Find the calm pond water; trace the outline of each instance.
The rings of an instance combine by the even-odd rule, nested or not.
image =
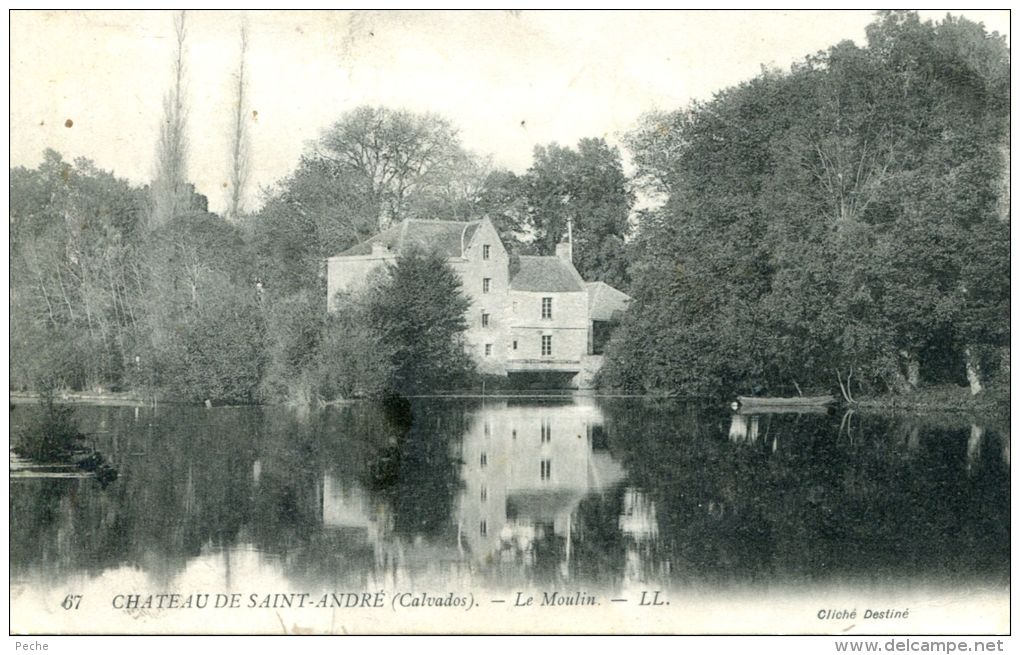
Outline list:
[[[255,577],[273,589],[348,590],[439,585],[501,590],[532,586],[618,590],[645,584],[664,589],[738,589],[824,584],[1003,587],[1009,581],[1009,436],[1006,428],[972,424],[966,419],[891,418],[860,413],[739,415],[723,407],[640,400],[573,399],[425,400],[387,406],[366,404],[307,411],[275,407],[232,408],[79,406],[76,415],[121,475],[105,488],[93,479],[16,478],[10,481],[10,565],[13,603],[21,589],[49,589],[58,594],[89,582],[167,588],[195,578],[213,590]],[[10,413],[13,436],[38,407],[20,404]]]

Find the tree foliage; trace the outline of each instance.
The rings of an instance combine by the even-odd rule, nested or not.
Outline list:
[[[362,106],[347,113],[324,133],[315,145],[311,157],[325,166],[334,176],[349,178],[357,184],[374,211],[375,231],[386,228],[392,223],[415,215],[419,209],[416,205],[449,190],[457,173],[470,161],[470,156],[461,148],[455,128],[445,119],[433,114],[419,114],[380,107]]]
[[[428,252],[409,252],[362,292],[341,299],[338,313],[326,314],[325,261],[403,218],[468,220],[489,216],[512,253],[551,254],[572,225],[574,263],[585,280],[603,280],[628,291],[635,299],[610,344],[600,383],[630,390],[714,395],[738,392],[903,391],[931,382],[968,383],[976,394],[989,379],[1008,379],[1009,303],[1009,52],[1004,39],[963,18],[924,23],[912,12],[882,12],[868,30],[864,47],[846,41],[802,60],[787,73],[772,70],[684,109],[647,114],[625,140],[636,174],[628,180],[619,151],[601,139],[582,139],[573,147],[541,145],[523,174],[496,167],[462,147],[455,126],[440,116],[364,106],[343,114],[306,151],[291,174],[267,192],[259,212],[229,222],[215,214],[186,178],[185,36],[183,14],[175,21],[174,81],[166,97],[153,183],[142,190],[82,159],[70,163],[48,150],[37,169],[13,168],[10,175],[11,379],[14,388],[126,389],[217,402],[295,401],[417,393],[452,387],[471,367],[461,345],[468,303],[445,260]],[[238,78],[230,215],[237,217],[243,182],[243,70]],[[661,202],[634,212],[636,189]]]
[[[855,389],[898,390],[926,381],[963,381],[965,370],[976,392],[998,349],[1008,343],[1008,218],[1002,210],[1003,146],[1008,135],[1008,50],[1002,39],[963,19],[923,22],[910,12],[883,12],[869,28],[866,48],[845,42],[805,59],[786,74],[770,71],[681,111],[648,115],[629,138],[641,185],[663,195],[664,205],[645,215],[633,245],[634,304],[611,347],[602,381],[611,386],[704,394],[764,391],[787,393],[806,387],[839,390],[851,398]]]
[[[317,289],[324,295],[322,261],[368,238],[403,218],[468,220],[480,217],[489,163],[462,148],[454,126],[440,116],[365,106],[346,112],[316,140],[302,156],[294,172],[268,193],[263,207],[247,222],[257,277],[280,298],[301,289]]]
[[[267,358],[265,323],[255,298],[241,296],[228,292],[205,307],[187,322],[159,355],[162,359],[160,385],[177,398],[198,402],[208,400],[229,404],[250,404],[260,401],[258,392]]]
[[[411,250],[402,254],[384,277],[378,280],[371,292],[372,299],[368,308],[368,324],[390,350],[389,361],[392,367],[389,388],[394,393],[408,395],[449,388],[460,383],[473,366],[464,348],[463,334],[467,327],[466,313],[471,303],[462,290],[460,278],[441,255],[429,251]]]
[[[568,237],[568,220],[572,227],[574,265],[585,280],[599,280],[622,287],[627,287],[625,242],[630,232],[630,213],[635,201],[635,195],[624,172],[619,151],[601,139],[582,139],[575,149],[554,144],[535,147],[532,166],[521,177],[507,171],[493,171],[486,181],[479,199],[480,209],[492,219],[505,243],[511,248],[525,253],[550,255],[555,254],[556,245]]]
[[[60,386],[100,388],[119,378],[123,365],[122,352],[136,340],[142,316],[141,292],[145,284],[139,269],[141,222],[146,200],[141,192],[82,158],[71,164],[49,149],[37,170],[18,168],[11,170],[10,209],[12,384],[23,387]]]

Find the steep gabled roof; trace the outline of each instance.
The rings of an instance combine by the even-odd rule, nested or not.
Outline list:
[[[557,256],[522,256],[518,257],[520,265],[510,282],[510,290],[541,292],[577,292],[585,290],[584,282],[572,264]]]
[[[470,242],[479,225],[479,221],[466,222],[411,219],[406,219],[339,254],[338,256],[365,255],[371,254],[373,244],[382,244],[395,253],[401,253],[409,247],[419,247],[423,249],[435,251],[447,257],[462,257],[464,251]]]
[[[631,299],[628,295],[603,282],[599,281],[586,283],[589,299],[589,315],[592,320],[608,321],[618,317],[618,313],[626,310]]]

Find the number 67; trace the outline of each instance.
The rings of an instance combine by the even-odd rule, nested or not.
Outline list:
[[[82,599],[82,595],[67,595],[61,603],[61,607],[66,610],[79,609],[80,603]]]

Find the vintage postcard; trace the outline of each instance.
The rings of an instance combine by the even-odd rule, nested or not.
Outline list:
[[[936,642],[902,642],[905,635],[996,636],[1010,631],[1010,12],[960,11],[12,11],[10,20],[9,338],[9,594],[11,635],[520,634],[880,635],[879,650],[938,650]]]

